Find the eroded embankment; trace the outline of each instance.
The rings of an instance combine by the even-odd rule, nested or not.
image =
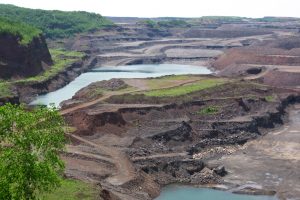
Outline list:
[[[56,74],[43,81],[22,82],[18,82],[13,85],[11,89],[14,94],[13,96],[9,97],[0,98],[0,103],[18,103],[16,104],[23,103],[29,103],[34,99],[36,95],[40,95],[48,93],[54,91],[63,87],[69,83],[81,74],[87,71],[95,66],[98,63],[88,55],[77,61],[67,66],[63,70]]]

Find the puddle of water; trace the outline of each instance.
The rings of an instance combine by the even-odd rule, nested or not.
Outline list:
[[[79,90],[93,82],[112,79],[113,78],[143,78],[156,77],[168,75],[194,74],[210,74],[211,72],[208,68],[204,67],[192,66],[186,65],[164,64],[154,64],[152,65],[135,65],[112,67],[104,67],[96,68],[86,73],[82,74],[73,81],[64,87],[56,91],[43,95],[38,96],[34,101],[29,104],[34,105],[48,105],[54,103],[57,107],[63,101],[69,99]]]
[[[168,186],[163,189],[161,195],[157,198],[154,200],[276,200],[276,197],[272,196],[261,196],[234,194],[229,192],[211,189],[203,188],[199,188],[184,186],[175,186],[171,185],[173,186]]]

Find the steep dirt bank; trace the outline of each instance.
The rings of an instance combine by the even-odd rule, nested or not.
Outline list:
[[[18,37],[8,34],[0,34],[0,79],[9,79],[14,78],[34,76],[44,71],[50,67],[53,63],[45,40],[43,36],[35,37],[33,39],[30,43],[25,45],[21,45]]]
[[[291,37],[289,38],[280,38],[282,39],[259,42],[248,47],[233,48],[227,51],[212,63],[212,67],[218,71],[219,76],[236,77],[247,77],[247,79],[256,79],[265,84],[279,87],[294,88],[300,88],[300,69],[299,44],[297,41],[300,37]]]

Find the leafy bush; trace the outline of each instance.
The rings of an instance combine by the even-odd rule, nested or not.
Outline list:
[[[45,36],[49,38],[59,38],[68,37],[81,32],[93,31],[104,27],[114,25],[110,21],[98,14],[78,11],[70,12],[58,11],[56,10],[52,11],[36,9],[32,9],[17,7],[12,5],[0,4],[0,16],[10,19],[23,22],[34,26],[40,29],[44,32]]]
[[[19,42],[20,44],[25,45],[31,42],[33,38],[39,36],[40,33],[41,35],[41,31],[38,29],[32,26],[22,23],[13,21],[0,17],[0,34],[10,34],[15,36],[19,38]]]
[[[44,192],[47,192],[60,185],[61,176],[64,169],[64,164],[58,154],[65,148],[64,124],[65,125],[63,118],[59,113],[57,109],[51,108],[41,107],[28,112],[23,106],[16,106],[8,104],[0,107],[0,195],[0,199],[13,200],[17,199],[22,200],[37,199],[38,196]]]
[[[159,28],[156,22],[152,20],[143,20],[136,23],[142,25],[149,27],[147,28]]]

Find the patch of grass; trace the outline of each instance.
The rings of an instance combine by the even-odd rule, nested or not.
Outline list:
[[[32,77],[24,79],[17,81],[18,83],[37,82],[41,82],[46,80],[57,74],[65,69],[66,67],[75,62],[78,60],[82,59],[85,55],[84,53],[72,51],[66,51],[62,49],[50,49],[50,51],[54,64],[51,68],[47,70],[43,73],[39,75]]]
[[[273,95],[266,96],[265,99],[267,102],[275,102],[277,98],[277,96],[273,94]]]
[[[225,83],[227,81],[223,79],[203,79],[205,80],[201,80],[195,83],[186,85],[175,87],[163,89],[154,90],[145,92],[144,94],[147,96],[158,97],[172,97],[179,96],[202,90],[209,88],[211,88]]]
[[[194,78],[193,76],[183,75],[170,75],[172,76],[167,76],[156,78],[146,80],[147,86],[151,89],[158,89],[164,87],[166,87],[175,83],[179,81],[193,80]]]
[[[93,200],[97,199],[97,192],[96,187],[92,185],[81,181],[76,180],[72,180],[66,179],[68,180],[63,180],[62,183],[61,187],[58,188],[52,192],[44,195],[40,198],[43,200]]]
[[[11,84],[7,82],[0,82],[0,97],[9,97],[13,96],[11,90]]]
[[[197,112],[197,114],[202,115],[210,115],[215,114],[219,112],[219,107],[215,106],[210,106],[206,107]]]
[[[89,99],[93,99],[102,97],[104,92],[106,92],[106,91],[100,88],[94,88],[94,89],[88,92],[87,97]]]

